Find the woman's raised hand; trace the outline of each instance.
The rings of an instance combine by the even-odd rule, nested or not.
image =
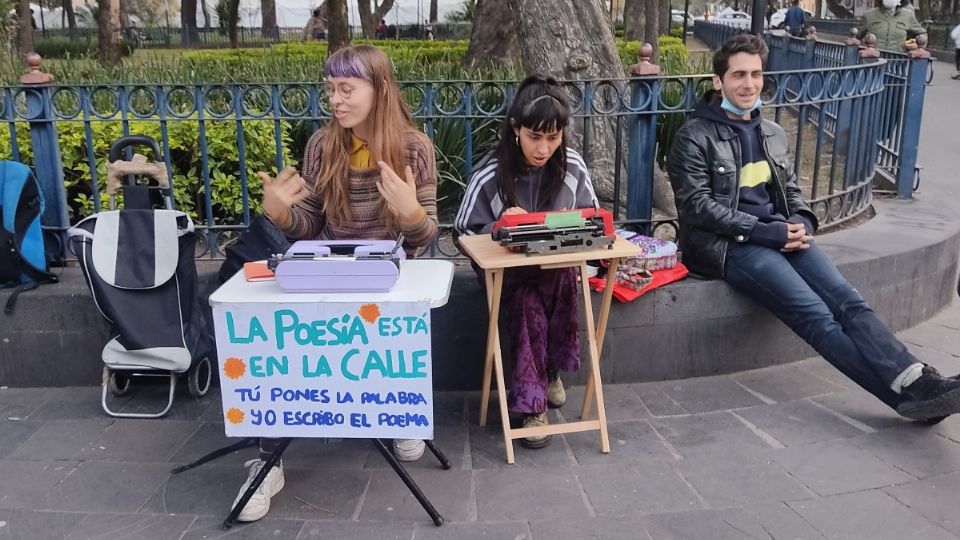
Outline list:
[[[405,167],[405,179],[401,178],[388,164],[382,161],[376,162],[380,168],[381,179],[377,184],[378,190],[387,203],[389,207],[401,220],[412,221],[416,218],[420,218],[422,208],[417,198],[416,180],[409,165]]]
[[[269,174],[262,171],[258,173],[263,185],[263,213],[274,223],[281,226],[287,223],[289,216],[289,210],[297,203],[309,196],[310,190],[303,179],[294,167],[288,166],[279,172],[276,178],[271,178]]]

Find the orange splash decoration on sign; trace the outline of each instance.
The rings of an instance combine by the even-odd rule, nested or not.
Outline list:
[[[224,362],[223,366],[224,374],[229,378],[235,380],[243,376],[246,371],[246,365],[242,359],[234,357],[229,357]]]
[[[233,424],[239,424],[243,422],[245,415],[243,411],[237,408],[231,408],[226,412],[226,417],[227,421]]]
[[[381,316],[381,312],[377,304],[366,304],[361,306],[359,310],[359,314],[362,319],[368,323],[373,323]]]

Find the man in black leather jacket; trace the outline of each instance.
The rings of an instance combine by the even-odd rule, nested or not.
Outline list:
[[[899,342],[814,242],[817,219],[803,199],[792,168],[786,134],[779,124],[763,119],[759,110],[767,48],[760,37],[740,34],[727,41],[713,57],[713,88],[677,133],[669,160],[669,174],[676,198],[680,221],[679,242],[685,264],[695,273],[722,279],[769,310],[840,371],[905,417],[934,423],[960,410],[960,380],[942,377],[935,369],[920,362]]]

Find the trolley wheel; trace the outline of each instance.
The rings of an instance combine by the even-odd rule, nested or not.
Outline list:
[[[131,377],[114,371],[110,371],[108,367],[103,368],[109,372],[108,381],[108,388],[113,395],[119,397],[128,394],[131,386]]]
[[[199,398],[204,396],[209,390],[211,385],[212,375],[211,363],[208,357],[203,358],[188,370],[187,376],[188,390],[192,396]]]

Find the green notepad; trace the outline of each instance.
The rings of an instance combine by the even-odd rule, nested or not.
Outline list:
[[[585,221],[580,211],[571,211],[569,212],[555,212],[547,213],[545,217],[544,223],[547,228],[552,229],[574,227],[582,226]]]

